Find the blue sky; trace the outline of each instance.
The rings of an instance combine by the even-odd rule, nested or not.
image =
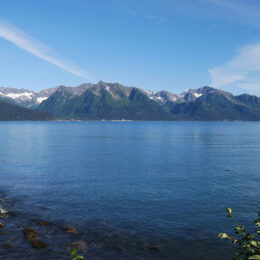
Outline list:
[[[75,86],[87,82],[96,82],[100,80],[111,82],[119,82],[125,85],[134,86],[153,91],[166,90],[179,93],[188,88],[196,88],[207,85],[223,89],[237,94],[246,92],[260,95],[260,4],[258,0],[78,0],[13,0],[1,2],[0,15],[0,86],[31,89],[36,91],[59,85]]]

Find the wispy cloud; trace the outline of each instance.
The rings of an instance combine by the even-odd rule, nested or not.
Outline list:
[[[260,73],[260,44],[253,45],[249,45],[245,46],[238,51],[238,54],[225,64],[221,65],[209,70],[211,77],[211,82],[212,86],[219,87],[224,86],[235,83],[237,86],[245,89],[249,89],[260,90],[260,77],[256,77],[252,78],[251,73]]]
[[[149,14],[145,14],[137,13],[136,11],[130,10],[126,12],[128,13],[127,14],[134,17],[138,18],[142,18],[144,19],[153,21],[160,24],[167,22],[169,20],[166,17],[157,15]]]
[[[23,31],[8,23],[0,20],[0,37],[11,42],[29,53],[50,63],[64,70],[82,78],[89,79],[88,74],[85,70],[74,64],[60,55],[54,50],[45,44],[34,38],[29,35]]]
[[[260,91],[260,42],[259,44],[247,45],[238,49],[237,54],[227,62],[221,65],[211,69],[209,71],[211,75],[211,85],[217,87],[225,87],[234,86],[243,89],[251,91]],[[228,19],[235,19],[237,22],[246,24],[252,26],[256,27],[260,27],[260,5],[258,0],[200,0],[208,3],[223,9],[223,11],[227,11],[222,15],[228,15]]]
[[[149,20],[152,20],[156,22],[161,24],[167,22],[168,20],[166,17],[153,15],[145,15],[144,17]]]
[[[229,19],[235,19],[241,23],[248,24],[259,27],[260,25],[260,8],[259,1],[257,0],[250,0],[252,1],[244,0],[200,0],[202,1],[227,10],[228,12]]]
[[[243,4],[243,7],[245,3],[248,7],[248,3],[244,2],[246,1],[241,2],[240,0],[236,0],[236,2],[235,2],[232,0],[204,0],[206,1],[210,3],[211,3],[221,6],[231,9],[236,10],[241,10],[241,4]],[[240,2],[240,4],[235,4],[239,2]]]

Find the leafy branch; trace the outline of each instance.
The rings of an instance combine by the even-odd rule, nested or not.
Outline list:
[[[75,260],[84,259],[84,257],[78,254],[76,249],[74,248],[73,248],[70,253],[71,255],[71,260]]]
[[[233,260],[260,260],[260,212],[258,212],[258,218],[254,221],[255,229],[255,235],[250,234],[246,229],[245,227],[236,223],[235,222],[234,232],[234,236],[229,236],[229,235],[225,233],[221,233],[217,236],[221,239],[223,239],[231,241],[232,243],[236,248],[236,252],[234,257]],[[226,209],[227,213],[227,217],[232,219],[234,222],[234,219],[231,208]]]

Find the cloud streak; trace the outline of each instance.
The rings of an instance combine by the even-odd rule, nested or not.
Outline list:
[[[256,1],[233,0],[232,0],[202,0],[202,1],[222,8],[227,10],[229,12],[225,14],[228,15],[229,19],[234,19],[238,21],[240,23],[251,25],[259,27],[260,25],[260,17],[259,12],[260,14],[260,8],[258,0]],[[231,10],[232,14],[231,16],[230,12]],[[235,16],[232,18],[230,17]]]
[[[148,20],[153,21],[159,24],[162,24],[168,21],[168,19],[167,18],[163,16],[159,16],[151,14],[142,14],[135,12],[137,11],[130,10],[126,12],[128,13],[127,14],[131,16],[136,18],[140,18]]]
[[[228,85],[236,83],[237,86],[245,89],[249,89],[260,90],[260,77],[252,78],[252,74],[260,72],[260,44],[256,44],[254,45],[249,45],[245,46],[239,50],[236,56],[226,63],[211,69],[209,71],[211,75],[211,82],[212,86],[219,87]]]
[[[89,79],[88,74],[85,70],[74,64],[60,55],[54,50],[45,44],[34,38],[29,35],[23,31],[8,23],[0,20],[0,37],[14,44],[20,48],[35,56],[52,64],[62,69],[75,75],[85,79]]]

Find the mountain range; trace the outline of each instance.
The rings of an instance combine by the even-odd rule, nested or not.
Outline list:
[[[160,121],[173,120],[192,120],[211,121],[215,120],[219,121],[228,120],[232,121],[237,120],[260,120],[260,98],[248,94],[244,94],[236,96],[224,91],[207,86],[197,89],[189,89],[178,95],[167,91],[152,92],[133,87],[126,87],[118,83],[106,83],[101,81],[96,84],[89,83],[74,87],[59,86],[54,88],[43,90],[38,93],[29,90],[0,87],[0,120],[30,120],[28,113],[32,115],[32,120],[48,120],[53,118],[60,119],[101,120],[156,120]],[[7,109],[3,110],[2,105],[10,107]],[[12,111],[9,118],[8,111]],[[14,116],[19,111],[20,115]]]

